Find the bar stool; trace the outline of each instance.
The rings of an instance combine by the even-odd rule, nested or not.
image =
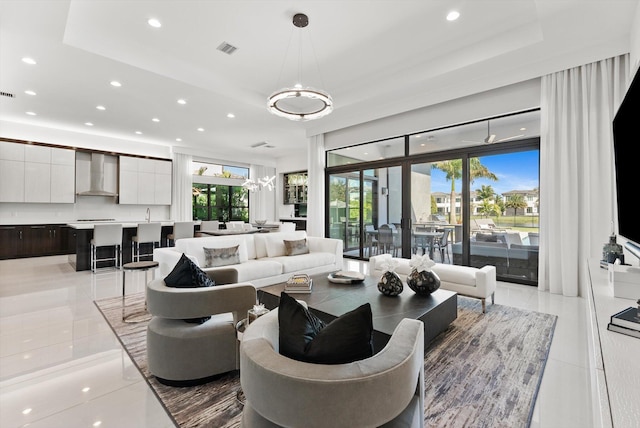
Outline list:
[[[172,233],[167,235],[167,246],[171,246],[169,241],[173,241],[175,246],[175,241],[182,238],[190,238],[194,237],[194,222],[174,222],[173,229]]]
[[[156,246],[156,242],[160,247],[161,237],[161,223],[158,222],[154,223],[138,223],[137,228],[136,235],[131,238],[132,244],[132,260],[137,262],[140,261],[140,257],[151,256],[153,255],[153,250]],[[146,244],[148,243],[153,245],[152,251],[150,253],[140,254],[140,244]]]
[[[113,260],[117,269],[121,268],[122,264],[122,236],[123,228],[122,224],[117,224],[95,224],[93,231],[93,238],[90,242],[91,249],[90,260],[92,273],[96,273],[97,269],[97,263],[103,261],[108,261]],[[97,257],[97,247],[114,247],[114,257],[99,259]]]

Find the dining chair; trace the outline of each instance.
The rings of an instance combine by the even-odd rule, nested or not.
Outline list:
[[[91,250],[90,259],[91,271],[96,274],[98,262],[113,260],[117,269],[122,268],[122,243],[123,227],[121,223],[113,224],[95,224],[93,231],[93,237],[90,242]],[[114,257],[98,259],[97,255],[99,247],[114,247]]]
[[[161,223],[156,222],[154,223],[138,223],[137,228],[136,235],[131,238],[132,252],[132,260],[136,262],[140,261],[140,257],[153,256],[153,248],[156,248],[156,244],[160,247],[161,239]],[[152,244],[152,249],[150,253],[140,254],[140,244]]]
[[[365,242],[369,249],[369,256],[372,255],[374,248],[377,254],[379,250],[378,246],[379,242],[377,236],[377,232],[373,224],[365,224]]]
[[[189,238],[194,237],[194,221],[188,222],[174,222],[173,229],[172,233],[167,235],[167,246],[171,246],[171,241],[175,246],[175,241],[182,238]]]
[[[448,246],[449,236],[451,229],[445,227],[442,231],[442,235],[438,236],[439,237],[434,238],[433,243],[434,251],[437,250],[439,251],[441,258],[441,262],[445,262],[445,253],[447,259],[451,262]]]
[[[379,251],[386,253],[389,252],[395,256],[397,253],[394,243],[394,231],[392,227],[388,224],[384,224],[378,227],[378,243]]]

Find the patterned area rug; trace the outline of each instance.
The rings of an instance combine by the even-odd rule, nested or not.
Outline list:
[[[487,304],[487,313],[482,315],[480,301],[458,296],[458,317],[451,326],[431,343],[425,353],[425,427],[529,427],[532,413],[556,325],[556,316],[499,305]],[[236,396],[240,390],[239,371],[228,373],[205,385],[179,388],[162,385],[148,372],[146,360],[146,322],[134,323],[122,323],[122,299],[118,297],[94,302],[178,427],[240,427],[242,407]],[[127,296],[127,314],[144,309],[144,293]]]

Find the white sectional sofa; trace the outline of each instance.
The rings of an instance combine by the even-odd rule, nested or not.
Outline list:
[[[481,300],[483,314],[486,310],[486,299],[491,297],[492,303],[494,302],[494,294],[497,286],[496,279],[496,270],[495,266],[488,265],[479,269],[473,267],[436,263],[431,269],[437,274],[441,281],[440,288],[447,290],[452,291],[464,296],[477,298]],[[384,254],[375,256],[369,258],[369,275],[377,277],[381,276],[383,272],[383,265],[393,257],[389,254]],[[411,273],[410,259],[392,258],[399,263],[395,270],[403,281],[406,281],[406,277]]]
[[[307,236],[305,231],[294,231],[292,232],[276,232],[190,238],[186,238],[176,241],[175,247],[154,248],[153,260],[159,262],[159,268],[155,270],[155,278],[164,278],[174,267],[183,253],[192,259],[204,271],[226,268],[234,268],[238,274],[238,282],[251,282],[254,286],[259,287],[286,281],[290,276],[297,273],[314,274],[343,270],[343,241],[337,239]],[[218,267],[206,267],[206,258],[204,248],[226,248],[239,245],[240,263]],[[306,238],[309,253],[289,256],[285,253],[284,240],[298,240]]]

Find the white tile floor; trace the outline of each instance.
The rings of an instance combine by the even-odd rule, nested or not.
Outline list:
[[[122,272],[110,270],[94,275],[89,272],[75,272],[64,256],[38,258],[0,261],[0,426],[4,428],[17,427],[118,427],[173,427],[172,423],[94,305],[92,300],[122,295]],[[592,427],[590,388],[585,320],[586,301],[581,298],[570,298],[538,292],[536,288],[500,282],[496,295],[496,303],[559,315],[555,334],[533,417],[532,427]],[[143,291],[144,272],[127,272],[127,293]],[[366,272],[367,263],[345,260],[345,269]]]

